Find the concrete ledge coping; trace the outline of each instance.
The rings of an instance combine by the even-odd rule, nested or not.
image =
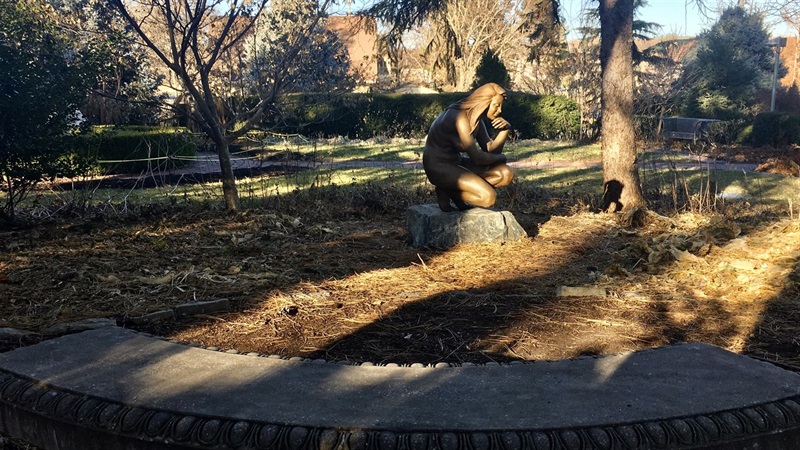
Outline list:
[[[0,354],[0,431],[46,449],[286,448],[399,449],[515,449],[756,448],[800,448],[800,374],[705,344],[685,344],[610,356],[546,362],[481,365],[345,365],[295,358],[257,357],[198,348],[112,327],[70,335]]]

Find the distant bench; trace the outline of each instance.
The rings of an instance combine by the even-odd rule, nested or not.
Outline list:
[[[221,449],[532,449],[743,448],[800,449],[800,376],[793,371],[704,344],[685,344],[604,357],[528,363],[473,365],[350,365],[298,358],[263,357],[208,350],[111,327],[66,336],[0,354],[0,432],[23,439],[45,449]]]
[[[666,140],[689,140],[693,142],[710,140],[710,128],[713,123],[719,122],[719,120],[713,119],[688,118],[682,117],[669,117],[662,119],[662,137]]]

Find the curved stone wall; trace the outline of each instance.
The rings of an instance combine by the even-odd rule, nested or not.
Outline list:
[[[154,449],[195,448],[303,449],[521,449],[751,448],[800,449],[800,376],[791,371],[703,344],[687,344],[612,356],[559,361],[477,366],[445,365],[411,367],[338,364],[307,360],[239,355],[186,346],[114,327],[67,336],[0,355],[0,431],[47,449]]]

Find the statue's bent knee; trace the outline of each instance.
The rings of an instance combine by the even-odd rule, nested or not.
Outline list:
[[[497,195],[494,189],[490,188],[486,188],[481,190],[480,192],[476,193],[476,200],[469,202],[476,206],[489,208],[494,205],[496,201]]]
[[[515,175],[513,170],[509,166],[505,165],[503,167],[503,172],[504,174],[507,178],[509,182],[513,179]]]

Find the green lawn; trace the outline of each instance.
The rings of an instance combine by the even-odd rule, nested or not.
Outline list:
[[[292,136],[294,137],[253,139],[246,141],[244,147],[250,151],[268,156],[285,152],[292,152],[315,158],[322,161],[338,162],[359,160],[374,161],[398,161],[407,162],[420,161],[425,139],[372,139],[364,141],[339,138],[333,139],[314,139]],[[558,161],[599,161],[601,157],[599,144],[585,144],[573,142],[560,142],[532,140],[516,141],[505,144],[505,151],[511,160],[523,160],[533,162]]]
[[[267,157],[288,152],[297,153],[321,162],[370,161],[421,161],[422,150],[424,145],[424,139],[389,139],[351,140],[343,138],[321,139],[312,139],[299,136],[291,136],[282,138],[270,137],[243,141],[243,147],[254,153]]]
[[[752,172],[713,170],[683,170],[678,166],[668,170],[664,164],[657,167],[653,163],[692,161],[696,157],[686,154],[649,152],[641,155],[641,178],[646,192],[666,195],[678,191],[688,196],[702,191],[734,201],[741,197],[751,203],[800,204],[800,179]],[[383,186],[425,192],[431,189],[422,169],[354,168],[327,168],[323,166],[291,174],[267,176],[238,180],[241,199],[247,204],[264,199],[317,188]],[[601,168],[562,167],[538,163],[555,162],[597,162],[601,159],[599,144],[584,145],[567,142],[522,141],[508,144],[506,150],[512,160],[534,163],[534,168],[517,168],[517,184],[582,195],[596,195],[601,192],[602,172]],[[134,204],[161,203],[221,202],[221,189],[218,183],[187,184],[147,189],[99,189],[79,191],[59,190],[42,187],[24,202],[23,207],[58,204],[106,205],[117,210]],[[271,151],[286,151],[322,155],[321,161],[419,161],[422,140],[405,140],[353,142],[344,140],[315,140],[292,138],[270,143]]]
[[[323,162],[370,161],[386,161],[409,162],[420,161],[425,139],[388,139],[350,140],[341,138],[331,139],[313,139],[296,136],[291,137],[252,139],[244,142],[244,147],[249,151],[267,156],[291,152],[307,156]],[[598,162],[602,160],[600,143],[588,144],[570,141],[542,141],[533,139],[506,143],[504,151],[512,161],[524,161],[532,163],[559,162]],[[641,151],[640,162],[644,164],[655,162],[691,162],[697,160],[697,156],[684,152],[663,152]]]
[[[554,161],[577,162],[592,162],[602,160],[600,143],[585,144],[574,142],[561,142],[530,140],[526,140],[506,144],[504,151],[513,160],[524,161],[534,163],[538,163]]]

